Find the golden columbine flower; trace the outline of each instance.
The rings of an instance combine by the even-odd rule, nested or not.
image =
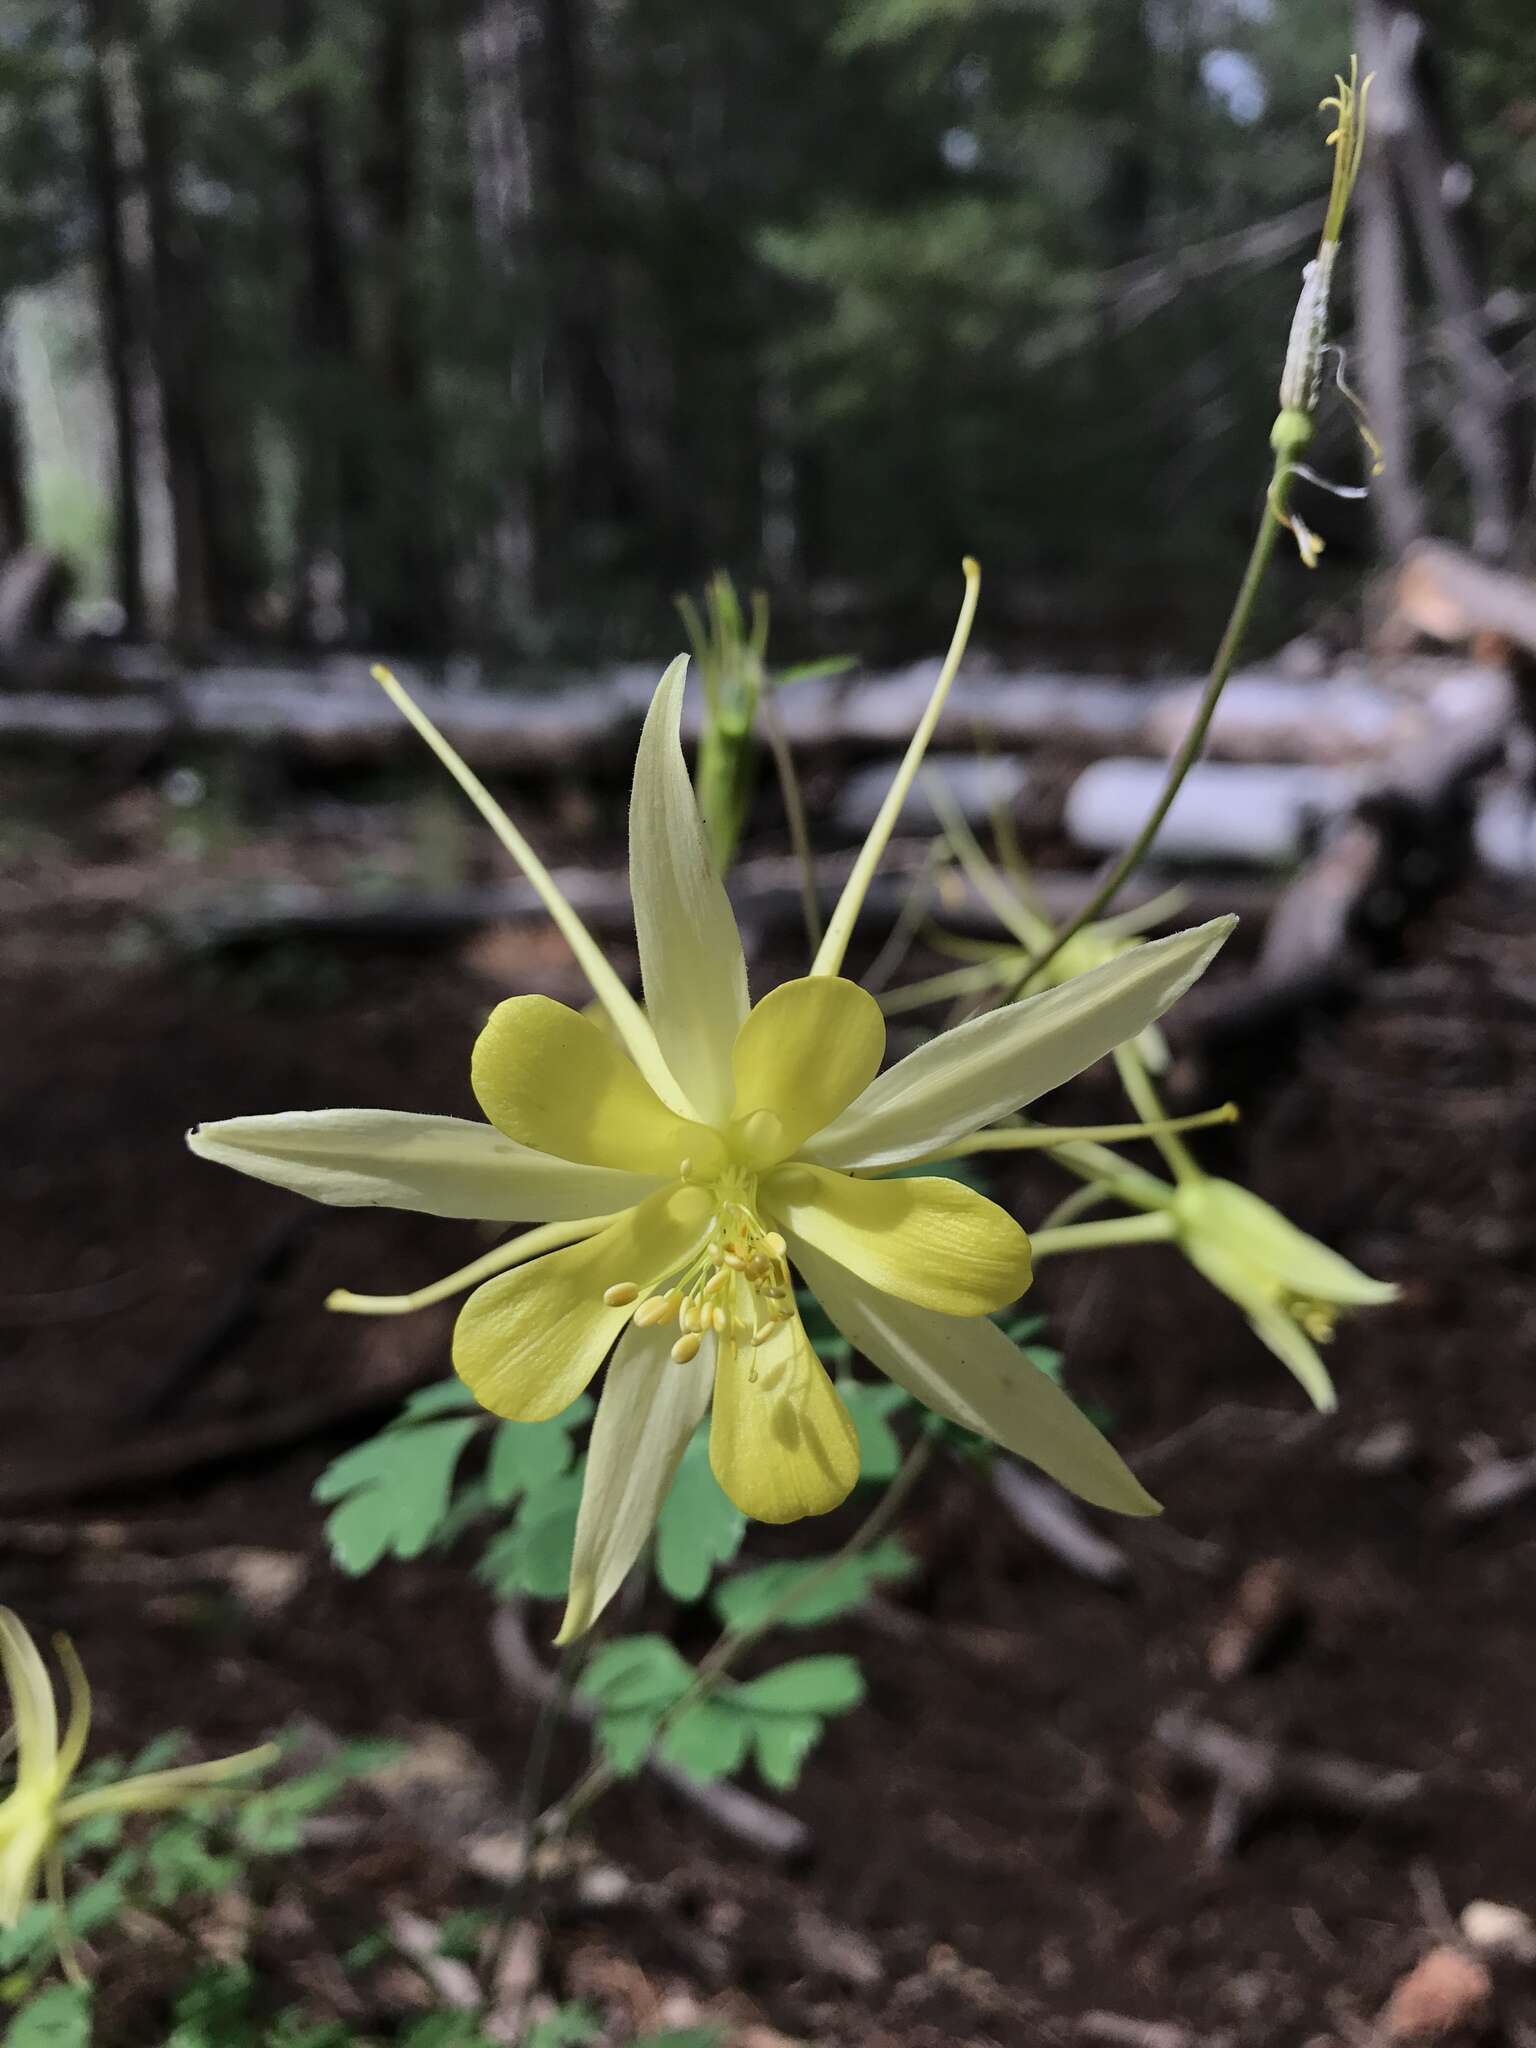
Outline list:
[[[1340,1310],[1386,1304],[1398,1297],[1396,1286],[1370,1278],[1340,1255],[1299,1229],[1269,1204],[1241,1185],[1202,1174],[1178,1187],[1172,1207],[1178,1241],[1193,1265],[1243,1310],[1256,1334],[1293,1372],[1320,1409],[1332,1409],[1336,1400],[1331,1380],[1315,1345],[1330,1338]]]
[[[514,996],[496,1007],[474,1047],[471,1078],[486,1124],[368,1109],[247,1117],[199,1126],[188,1140],[198,1154],[320,1200],[543,1225],[414,1297],[332,1296],[333,1307],[395,1313],[479,1282],[456,1321],[452,1361],[479,1401],[499,1416],[532,1423],[566,1409],[613,1354],[593,1427],[562,1641],[588,1628],[643,1547],[692,1430],[712,1402],[710,1460],[723,1489],[746,1514],[779,1523],[836,1507],[859,1476],[857,1433],[800,1323],[791,1271],[797,1271],[853,1346],[934,1410],[1031,1458],[1088,1500],[1135,1514],[1156,1508],[1110,1445],[989,1319],[1030,1282],[1029,1239],[1005,1211],[950,1177],[880,1178],[934,1156],[957,1157],[969,1136],[1068,1079],[1167,1009],[1206,966],[1234,922],[1227,918],[1149,945],[1064,987],[944,1033],[881,1075],[885,1030],[876,1000],[839,972],[859,907],[945,699],[975,606],[977,571],[968,563],[966,609],[932,699],[807,975],[750,1002],[741,938],[707,845],[678,737],[687,662],[679,657],[660,682],[638,745],[630,817],[630,879],[645,998],[642,1011],[515,826],[386,672],[375,673],[512,851],[578,956],[611,1029],[541,995]]]
[[[1291,1371],[1320,1410],[1332,1411],[1338,1397],[1316,1346],[1330,1338],[1340,1312],[1390,1303],[1399,1295],[1395,1285],[1370,1278],[1342,1256],[1295,1226],[1270,1204],[1241,1185],[1205,1174],[1175,1137],[1163,1140],[1176,1168],[1172,1185],[1094,1144],[1071,1144],[1054,1155],[1082,1177],[1143,1214],[1122,1224],[1114,1219],[1039,1233],[1037,1255],[1120,1242],[1173,1240],[1199,1272],[1242,1310],[1255,1334]]]
[[[44,1873],[55,1902],[62,1905],[63,1872],[60,1840],[67,1828],[99,1814],[165,1810],[202,1795],[232,1777],[255,1770],[277,1758],[276,1746],[268,1745],[223,1760],[151,1772],[71,1794],[69,1788],[83,1755],[89,1731],[91,1700],[86,1677],[69,1639],[59,1635],[54,1642],[68,1688],[69,1716],[61,1738],[53,1686],[38,1649],[14,1612],[0,1607],[0,1661],[13,1720],[14,1784],[0,1803],[0,1926],[12,1926],[35,1900]]]

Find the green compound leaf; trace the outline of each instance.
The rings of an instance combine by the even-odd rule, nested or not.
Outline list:
[[[367,1573],[387,1554],[406,1559],[421,1555],[447,1514],[456,1466],[478,1424],[473,1418],[393,1427],[336,1460],[316,1481],[315,1497],[322,1502],[341,1502],[327,1520],[326,1533],[336,1563],[351,1576]]]
[[[717,1589],[713,1602],[723,1624],[732,1629],[756,1628],[772,1610],[777,1625],[807,1626],[825,1622],[857,1609],[880,1582],[901,1580],[915,1570],[915,1560],[897,1538],[887,1538],[869,1551],[829,1566],[826,1560],[787,1561],[766,1565],[727,1581]],[[804,1586],[804,1592],[789,1601],[797,1586]],[[776,1604],[782,1599],[791,1602],[780,1610]]]
[[[15,2014],[3,2037],[3,2048],[89,2048],[92,2034],[91,1997],[87,1990],[73,1986],[55,1985],[41,1992]]]
[[[769,1715],[843,1712],[863,1702],[865,1685],[856,1662],[846,1655],[830,1654],[796,1660],[748,1682],[734,1687],[730,1696],[733,1706],[758,1718]]]
[[[712,1699],[701,1701],[685,1710],[668,1730],[659,1749],[661,1757],[700,1782],[711,1782],[732,1774],[744,1763],[753,1741],[751,1720],[738,1713],[727,1693]]]
[[[680,1697],[694,1678],[694,1670],[666,1638],[652,1634],[617,1639],[595,1651],[577,1683],[577,1694],[596,1703],[600,1711],[652,1710],[658,1715]]]
[[[745,1536],[747,1519],[722,1491],[709,1465],[707,1417],[694,1431],[657,1521],[655,1555],[657,1575],[666,1591],[679,1601],[692,1602],[702,1598],[717,1567],[733,1560]]]
[[[582,1488],[582,1471],[578,1469],[555,1477],[524,1497],[513,1524],[491,1540],[476,1567],[476,1575],[505,1598],[519,1594],[552,1599],[562,1597],[568,1588],[576,1522]]]
[[[596,1732],[599,1746],[613,1769],[622,1776],[632,1775],[643,1762],[662,1714],[679,1700],[694,1678],[693,1669],[664,1637],[649,1635],[618,1639],[596,1651],[578,1681],[577,1693],[597,1706]]]
[[[861,1481],[884,1481],[893,1478],[901,1465],[903,1450],[888,1418],[899,1409],[911,1405],[911,1398],[903,1389],[886,1380],[877,1383],[858,1381],[846,1375],[837,1379],[837,1390],[853,1421],[859,1437]]]
[[[449,1378],[417,1390],[405,1398],[400,1415],[388,1426],[395,1427],[408,1423],[425,1421],[447,1413],[475,1413],[480,1407],[467,1385],[456,1377]]]
[[[823,1730],[825,1717],[857,1705],[863,1696],[863,1679],[851,1658],[833,1655],[799,1660],[746,1684],[726,1684],[710,1697],[688,1705],[661,1737],[660,1758],[701,1782],[712,1782],[738,1772],[752,1755],[764,1780],[782,1790],[791,1787]],[[578,1691],[597,1706],[596,1741],[607,1762],[621,1776],[632,1775],[644,1762],[663,1717],[682,1700],[695,1677],[693,1669],[666,1639],[655,1635],[623,1639],[598,1651],[578,1685]]]
[[[823,1733],[824,1723],[817,1714],[779,1715],[769,1719],[761,1718],[754,1723],[753,1731],[757,1766],[765,1781],[777,1790],[791,1790],[797,1782],[805,1762]]]
[[[486,1497],[492,1506],[505,1507],[522,1494],[532,1494],[569,1471],[574,1454],[570,1433],[591,1414],[592,1402],[584,1395],[559,1415],[542,1423],[500,1422],[493,1438],[486,1471]]]

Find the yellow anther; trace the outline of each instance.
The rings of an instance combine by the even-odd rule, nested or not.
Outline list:
[[[717,1269],[704,1283],[703,1292],[705,1296],[714,1296],[725,1284],[728,1276],[724,1269]]]
[[[638,1327],[653,1327],[672,1320],[677,1311],[678,1300],[675,1294],[667,1294],[654,1296],[642,1303],[636,1311],[633,1321]]]
[[[722,1304],[716,1303],[713,1307],[711,1313],[711,1320],[714,1331],[719,1334],[724,1334],[730,1323],[730,1317],[728,1312]]]
[[[737,1250],[733,1248],[726,1251],[722,1262],[723,1266],[735,1272],[746,1272],[748,1268],[748,1260]]]
[[[696,1333],[688,1333],[680,1337],[671,1348],[671,1356],[673,1361],[681,1365],[689,1363],[696,1357],[702,1345],[702,1336]]]
[[[637,1300],[640,1290],[636,1284],[628,1281],[614,1284],[605,1289],[603,1297],[604,1303],[612,1309],[627,1306]]]
[[[776,1231],[768,1231],[762,1239],[762,1247],[772,1259],[781,1260],[787,1255],[787,1243],[783,1236]]]
[[[692,1178],[692,1158],[686,1156],[680,1160],[678,1168],[679,1178],[686,1182]]]

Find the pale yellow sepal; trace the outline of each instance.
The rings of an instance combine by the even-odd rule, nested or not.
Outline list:
[[[558,1640],[561,1644],[588,1630],[618,1590],[650,1536],[689,1439],[708,1406],[715,1369],[713,1337],[685,1364],[672,1357],[673,1326],[637,1327],[632,1321],[621,1337],[607,1370],[592,1429],[574,1544],[569,1596]]]
[[[803,1276],[839,1330],[858,1351],[933,1411],[1027,1459],[1089,1503],[1131,1515],[1156,1514],[1158,1506],[1107,1440],[1053,1381],[1036,1368],[990,1319],[946,1316],[876,1292],[824,1255],[797,1241],[790,1247]]]
[[[731,1048],[748,1008],[746,967],[737,926],[721,879],[711,857],[681,747],[680,721],[688,658],[680,655],[666,671],[649,708],[636,758],[630,812],[630,878],[646,1010],[671,1073],[700,1120],[718,1125],[731,1112]]]

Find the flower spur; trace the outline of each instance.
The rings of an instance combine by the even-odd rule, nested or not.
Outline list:
[[[858,910],[942,708],[974,611],[977,573],[967,564],[967,604],[933,696],[830,921],[811,971],[749,1004],[743,947],[723,884],[711,863],[678,735],[687,663],[680,657],[657,688],[638,747],[630,815],[630,878],[645,998],[642,1011],[521,833],[391,676],[374,672],[520,864],[587,974],[606,1023],[538,995],[512,997],[496,1007],[473,1048],[472,1083],[487,1123],[370,1109],[249,1116],[198,1126],[188,1140],[198,1154],[325,1202],[539,1225],[444,1280],[405,1297],[331,1296],[331,1307],[374,1313],[407,1311],[474,1285],[454,1328],[453,1365],[484,1406],[506,1418],[535,1422],[563,1411],[612,1355],[594,1422],[562,1640],[589,1628],[641,1551],[692,1431],[712,1402],[709,1454],[720,1485],[746,1514],[777,1523],[836,1507],[858,1479],[857,1432],[801,1326],[791,1274],[796,1271],[855,1349],[935,1411],[1030,1458],[1086,1499],[1131,1514],[1156,1506],[1082,1412],[989,1320],[1030,1282],[1029,1239],[1010,1215],[947,1176],[883,1177],[962,1150],[964,1142],[1146,1029],[1203,971],[1233,924],[1229,918],[1145,946],[1047,993],[944,1032],[881,1074],[886,1032],[875,998],[840,972]]]

